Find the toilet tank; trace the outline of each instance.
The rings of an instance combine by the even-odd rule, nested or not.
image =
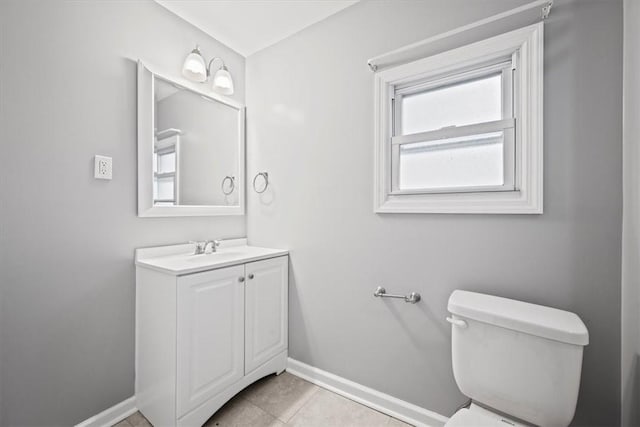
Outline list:
[[[567,426],[573,418],[577,401],[581,374],[583,347],[588,344],[588,332],[584,324],[576,314],[552,308],[494,296],[465,291],[455,290],[449,298],[448,309],[452,316],[448,319],[452,324],[452,361],[454,377],[462,393],[476,402],[530,423],[542,426]]]

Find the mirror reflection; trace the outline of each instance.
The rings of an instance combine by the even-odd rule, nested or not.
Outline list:
[[[153,206],[239,206],[238,176],[239,154],[239,111],[235,108],[189,90],[155,76],[154,83]]]

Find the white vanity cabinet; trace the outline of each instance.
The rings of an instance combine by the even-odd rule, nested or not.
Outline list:
[[[150,257],[136,256],[136,396],[138,408],[154,426],[201,426],[213,413],[238,392],[261,377],[274,373],[280,373],[286,368],[288,312],[288,256],[285,251],[257,248],[268,252],[261,255],[247,254],[240,250],[230,248],[217,254],[195,256],[183,254],[187,262],[185,269],[173,268],[180,265],[174,256]],[[205,264],[192,271],[194,263]]]
[[[288,264],[285,258],[274,258],[269,260],[254,262],[246,265],[247,280],[245,290],[245,322],[244,349],[245,353],[244,362],[245,372],[251,372],[275,355],[287,349],[287,340],[288,320],[286,315],[288,303]]]
[[[245,286],[240,280],[245,280],[245,266],[237,266],[184,276],[177,279],[177,379],[176,383],[177,415],[181,417],[244,376],[244,353],[245,317],[247,313],[244,308]]]

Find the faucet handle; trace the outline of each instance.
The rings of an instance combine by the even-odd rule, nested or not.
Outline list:
[[[221,240],[217,240],[213,239],[214,240],[208,240],[203,243],[202,253],[212,253],[216,252],[217,247],[219,247],[221,243]],[[211,248],[210,252],[207,252],[208,247],[209,249],[209,244],[211,244]]]
[[[194,244],[195,246],[194,255],[202,254],[205,252],[206,246],[208,242],[204,241],[189,241],[190,244]]]

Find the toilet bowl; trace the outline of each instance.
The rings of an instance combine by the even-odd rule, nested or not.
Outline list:
[[[471,406],[457,411],[447,423],[446,427],[477,426],[567,426],[573,418],[577,401],[581,373],[583,349],[588,343],[588,330],[577,314],[553,308],[479,293],[455,290],[449,298],[448,310],[452,315],[446,319],[452,324],[452,364],[455,380],[462,393],[472,400]]]

